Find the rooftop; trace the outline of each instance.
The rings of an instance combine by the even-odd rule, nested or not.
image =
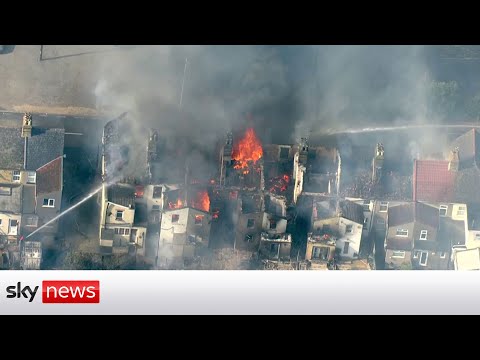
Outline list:
[[[45,194],[53,192],[62,190],[62,167],[63,157],[61,156],[43,166],[38,169],[36,178],[37,190],[36,188],[37,195],[41,194]]]
[[[480,248],[474,248],[476,249],[471,249],[456,251],[454,260],[455,270],[461,270],[459,271],[470,270],[480,270]]]
[[[458,148],[459,151],[460,167],[461,170],[474,166],[478,166],[480,163],[480,135],[479,130],[473,129],[456,138],[452,143],[450,147],[451,149]]]
[[[445,160],[414,160],[413,183],[413,201],[419,201],[442,202],[448,202],[453,201],[455,185],[455,178],[456,172],[449,171],[448,166],[449,162]]]
[[[32,131],[32,135],[28,140],[27,145],[26,170],[34,171],[63,154],[64,146],[64,129],[46,129],[33,127]],[[23,169],[24,161],[25,139],[21,137],[21,127],[0,127],[0,142],[2,146],[0,150],[0,169]]]
[[[145,178],[148,172],[147,161],[147,145],[149,138],[147,129],[137,125],[135,122],[126,116],[120,116],[119,118],[112,120],[105,125],[103,138],[105,163],[107,176],[120,177],[127,179],[136,179],[140,180]]]
[[[27,163],[26,170],[36,170],[53,160],[63,155],[64,151],[64,129],[45,129],[32,127],[32,137],[28,139],[27,152]]]
[[[413,202],[411,203],[394,206],[388,208],[388,226],[393,227],[415,222],[437,228],[439,223],[439,211],[436,207],[419,202]]]
[[[341,214],[340,214],[342,217],[355,222],[355,223],[363,225],[364,221],[364,219],[363,206],[360,205],[356,203],[347,200],[345,201],[341,201],[340,204],[340,210]]]
[[[461,245],[465,245],[465,230],[464,221],[454,220],[449,217],[441,217],[439,226],[438,239],[440,245],[443,251],[449,250],[452,246]]]
[[[135,206],[135,187],[130,185],[122,184],[116,184],[118,185],[113,185],[109,187],[107,191],[107,195],[108,201],[122,206],[134,208]]]
[[[0,152],[0,169],[19,169],[23,168],[23,164],[24,158],[23,159],[24,147],[24,139],[21,138],[21,132],[20,128],[0,128],[0,142],[2,145]]]
[[[10,189],[10,195],[0,195],[0,208],[2,212],[17,213],[21,213],[22,207],[21,197],[22,193],[22,186],[18,185],[14,186],[5,186],[1,189]]]

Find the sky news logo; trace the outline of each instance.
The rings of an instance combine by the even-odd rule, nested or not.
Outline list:
[[[96,281],[76,280],[72,281],[64,280],[57,280],[53,281],[42,281],[42,303],[100,303],[100,282]],[[39,286],[24,286],[20,281],[15,285],[6,286],[7,299],[25,299],[29,302],[33,302],[39,290]]]

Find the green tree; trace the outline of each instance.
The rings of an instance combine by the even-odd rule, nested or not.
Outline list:
[[[428,103],[429,115],[432,117],[439,117],[443,118],[453,116],[457,108],[459,97],[459,87],[456,81],[443,82],[441,81],[433,81],[429,84],[428,91]]]
[[[466,103],[465,107],[467,115],[470,116],[471,120],[480,120],[480,93],[479,93],[474,96],[466,101]]]

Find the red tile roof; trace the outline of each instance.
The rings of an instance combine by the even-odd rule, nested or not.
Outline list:
[[[457,173],[448,170],[448,161],[442,160],[414,160],[413,187],[413,201],[419,201],[442,202],[449,202],[453,200],[454,194],[455,174]]]
[[[44,194],[62,190],[62,163],[63,157],[61,156],[43,166],[37,170],[36,181],[36,194]]]

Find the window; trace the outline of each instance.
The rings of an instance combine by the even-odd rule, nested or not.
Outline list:
[[[123,220],[123,211],[119,210],[117,211],[116,212],[116,220],[119,221]]]
[[[289,152],[289,148],[287,147],[281,147],[280,150],[280,159],[288,159]]]
[[[198,225],[202,225],[202,223],[204,216],[202,215],[195,215],[195,224]]]
[[[115,228],[115,234],[120,235],[130,235],[130,229],[128,228]]]
[[[162,187],[160,186],[154,186],[153,193],[153,197],[154,199],[159,198],[161,198],[162,192]]]
[[[50,199],[44,198],[43,201],[43,206],[41,207],[48,207],[53,208],[55,205],[55,201],[54,199]]]
[[[421,230],[420,236],[419,240],[427,240],[428,231],[426,230]]]
[[[352,233],[353,231],[353,226],[351,225],[346,225],[346,233]]]
[[[445,259],[446,257],[446,252],[440,252],[440,257],[441,259]]]
[[[345,242],[344,245],[343,250],[343,254],[348,254],[349,250],[349,242]]]
[[[32,171],[29,171],[28,173],[27,182],[30,183],[35,184],[36,182],[36,172]]]
[[[312,257],[313,259],[328,260],[329,256],[330,249],[328,247],[324,247],[316,246],[318,247],[313,247],[312,252]]]
[[[422,266],[426,266],[427,264],[428,256],[428,252],[420,252],[420,257],[419,264]]]
[[[368,212],[370,211],[370,201],[368,200],[364,200],[363,207],[363,211]]]
[[[247,228],[253,228],[255,223],[255,220],[253,219],[248,219],[247,222]]]
[[[270,224],[269,228],[272,229],[276,229],[277,223],[275,219],[270,219]]]
[[[253,236],[252,234],[248,234],[246,235],[244,240],[247,242],[249,242],[253,240]]]
[[[475,239],[476,241],[480,241],[480,233],[476,233],[475,235]]]
[[[447,216],[448,206],[446,205],[441,205],[439,209],[439,215],[442,216]]]
[[[18,233],[18,221],[13,219],[10,219],[9,224],[9,229],[8,234],[11,235],[17,235]]]
[[[13,181],[16,182],[20,182],[20,173],[21,175],[20,171],[14,170],[13,173]]]
[[[420,251],[415,251],[414,254],[413,258],[414,256],[414,258],[418,258],[420,253]]]
[[[380,207],[379,212],[387,212],[388,210],[388,202],[380,202]]]
[[[459,207],[457,211],[457,216],[464,216],[466,211],[466,207],[464,206],[459,206]]]
[[[158,205],[152,205],[152,210],[155,211],[159,211],[160,210],[160,206]]]
[[[0,187],[0,195],[6,196],[10,196],[11,194],[11,188],[9,187]]]
[[[405,258],[405,251],[394,251],[393,250],[391,258],[392,257],[393,258],[403,258],[401,259]]]
[[[408,230],[406,229],[397,229],[396,232],[396,236],[403,237],[408,237]]]
[[[275,252],[275,253],[279,251],[280,247],[280,244],[279,244],[274,243],[270,244],[270,252],[273,252],[271,253]]]
[[[172,214],[171,221],[173,223],[177,223],[179,220],[179,214]]]

